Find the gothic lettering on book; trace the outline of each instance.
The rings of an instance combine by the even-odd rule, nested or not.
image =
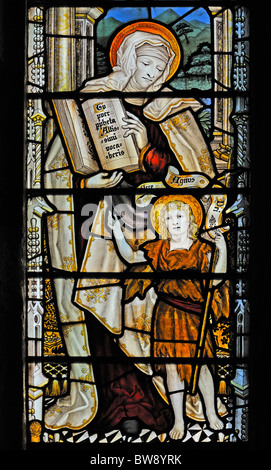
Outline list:
[[[109,171],[122,168],[129,172],[139,169],[138,162],[140,153],[133,136],[124,137],[122,127],[123,123],[122,119],[126,117],[126,112],[121,102],[118,98],[112,98],[96,99],[88,99],[81,103],[72,99],[60,100],[54,100],[53,103],[60,128],[73,166],[75,171],[84,174],[89,175],[103,169]]]

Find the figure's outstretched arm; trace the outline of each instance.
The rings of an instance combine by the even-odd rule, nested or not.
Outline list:
[[[146,262],[146,259],[142,250],[138,249],[137,251],[133,250],[126,240],[122,231],[121,225],[118,219],[113,217],[111,212],[109,210],[108,219],[108,226],[112,229],[116,243],[120,253],[124,260],[131,264],[137,263]]]

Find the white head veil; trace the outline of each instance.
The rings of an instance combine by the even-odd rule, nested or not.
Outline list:
[[[136,52],[137,48],[145,44],[155,47],[164,46],[168,53],[169,58],[163,73],[157,80],[155,83],[151,84],[147,91],[157,91],[163,85],[170,73],[170,68],[175,55],[169,42],[165,40],[162,36],[151,33],[140,31],[136,31],[128,35],[125,38],[122,42],[117,52],[117,63],[113,68],[113,72],[108,76],[88,81],[85,87],[82,91],[90,92],[109,91],[123,91],[134,74],[136,70],[136,62],[137,56]],[[129,91],[140,91],[137,89],[131,89],[129,86]],[[158,48],[156,53],[159,54]]]

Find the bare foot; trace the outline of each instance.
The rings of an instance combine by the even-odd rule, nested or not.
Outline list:
[[[175,423],[172,429],[169,433],[170,438],[173,439],[177,440],[178,439],[182,439],[184,435],[185,430],[184,426],[184,422],[182,421],[175,421]]]
[[[220,430],[224,428],[224,424],[222,420],[221,421],[217,415],[211,415],[207,417],[209,418],[208,419],[209,423],[211,429],[216,430]]]

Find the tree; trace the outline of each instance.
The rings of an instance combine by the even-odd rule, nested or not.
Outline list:
[[[189,42],[189,39],[187,35],[189,32],[193,32],[195,30],[188,25],[189,24],[184,23],[180,23],[176,25],[176,32],[178,33],[179,37],[184,36],[188,45]]]
[[[187,61],[186,67],[186,71],[189,71],[191,68],[196,67],[203,66],[212,65],[211,46],[207,43],[203,43],[199,44],[196,51],[190,55]]]

